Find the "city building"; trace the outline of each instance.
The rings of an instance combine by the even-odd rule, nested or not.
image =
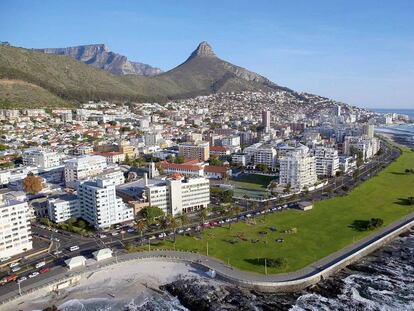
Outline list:
[[[210,155],[209,148],[209,144],[208,142],[200,141],[201,142],[196,142],[192,143],[190,142],[184,143],[179,145],[179,155],[189,160],[196,159],[200,161],[206,161],[208,160]]]
[[[61,158],[58,153],[43,149],[39,148],[35,148],[33,149],[28,149],[23,152],[23,165],[28,166],[34,166],[42,169],[54,167],[60,165]]]
[[[210,146],[210,157],[212,156],[221,157],[230,155],[231,153],[230,149],[226,147],[220,146]]]
[[[255,166],[259,164],[265,164],[270,169],[274,169],[276,164],[276,159],[277,153],[275,148],[271,145],[269,144],[257,143],[245,148],[243,151],[243,153],[247,154],[248,157],[253,166]]]
[[[279,181],[280,186],[289,187],[292,192],[298,192],[303,190],[307,188],[313,187],[317,181],[316,168],[316,163],[315,158],[309,154],[309,149],[305,146],[298,146],[295,150],[288,153],[284,156],[279,159],[280,166]]]
[[[75,188],[77,180],[83,180],[96,175],[102,173],[107,166],[107,162],[105,157],[97,155],[89,155],[71,159],[65,163],[64,176],[66,185],[69,187]]]
[[[84,181],[79,183],[77,189],[80,205],[81,217],[84,219],[96,228],[100,229],[107,228],[113,225],[132,221],[134,218],[134,213],[133,208],[127,207],[120,197],[116,197],[115,181],[109,178],[107,179],[98,178],[93,181]]]
[[[343,149],[345,155],[350,155],[352,156],[360,154],[363,161],[365,161],[371,158],[379,151],[380,147],[380,142],[378,138],[370,138],[366,136],[346,136],[344,141],[344,145]]]
[[[374,125],[372,124],[364,124],[362,127],[362,134],[368,137],[369,138],[374,138]]]
[[[262,125],[264,129],[264,130],[267,134],[270,130],[270,112],[269,110],[265,110],[263,111],[262,112]]]
[[[165,212],[174,216],[208,207],[210,200],[210,189],[209,180],[202,177],[185,179],[178,174],[173,178],[172,178],[152,184],[148,184],[145,188],[145,193],[150,206],[157,206]]]
[[[0,195],[0,211],[1,215],[0,222],[0,258],[13,256],[22,252],[32,249],[32,243],[31,228],[29,220],[30,213],[27,202],[15,200],[7,199],[2,195]]]
[[[80,203],[79,198],[75,195],[65,194],[57,198],[49,199],[47,207],[48,207],[48,213],[49,217],[53,222],[58,223],[66,221],[73,217],[77,218],[81,217]]]
[[[318,146],[312,151],[315,157],[316,165],[316,172],[317,176],[326,177],[330,177],[335,176],[336,172],[339,171],[339,160],[338,151],[332,147]]]

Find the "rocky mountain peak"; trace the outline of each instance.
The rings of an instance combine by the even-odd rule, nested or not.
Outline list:
[[[192,53],[189,58],[190,59],[197,57],[216,57],[216,56],[211,46],[206,41],[202,41],[198,46]]]

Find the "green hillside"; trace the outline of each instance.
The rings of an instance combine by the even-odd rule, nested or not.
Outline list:
[[[0,79],[0,108],[4,109],[17,108],[39,107],[40,108],[64,107],[68,107],[72,108],[76,106],[72,103],[67,101],[36,85],[24,81],[14,80]]]
[[[132,75],[118,76],[85,64],[69,57],[42,53],[31,50],[6,46],[0,46],[0,80],[24,81],[31,84],[13,84],[13,92],[4,91],[4,82],[0,96],[0,102],[25,108],[32,93],[31,107],[68,105],[63,102],[57,102],[56,96],[66,101],[74,103],[100,99],[109,100],[127,100],[138,101],[151,100],[164,101],[170,99],[184,98],[220,92],[237,92],[247,90],[269,90],[282,88],[265,78],[238,66],[233,65],[218,58],[207,43],[203,41],[184,63],[173,69],[157,76],[147,77]]]

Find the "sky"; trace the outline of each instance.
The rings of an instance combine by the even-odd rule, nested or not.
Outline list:
[[[276,0],[230,0],[186,1],[164,0],[138,1],[118,0],[58,1],[0,0],[0,41],[9,41],[12,45],[30,48],[63,47],[104,42],[112,51],[125,55],[131,60],[146,63],[164,70],[168,70],[183,62],[201,41],[207,40],[220,58],[263,75],[276,83],[298,91],[313,93],[358,106],[372,108],[414,108],[414,39],[414,1],[410,0],[311,0],[280,1]]]

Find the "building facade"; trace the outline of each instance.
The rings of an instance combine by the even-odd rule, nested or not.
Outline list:
[[[201,141],[203,142],[188,143],[184,143],[179,145],[179,155],[184,157],[186,159],[196,159],[200,161],[208,161],[210,152],[209,147],[209,143],[207,142]]]
[[[103,172],[103,171],[107,166],[107,162],[105,157],[96,155],[88,155],[68,160],[65,164],[64,175],[66,185],[69,187],[75,188],[76,184],[76,181],[86,179],[90,177],[95,176]]]
[[[27,202],[12,200],[7,200],[0,196],[0,211],[1,215],[0,222],[0,258],[13,256],[22,252],[32,249],[32,241],[31,228],[29,220],[30,216],[29,208]]]

